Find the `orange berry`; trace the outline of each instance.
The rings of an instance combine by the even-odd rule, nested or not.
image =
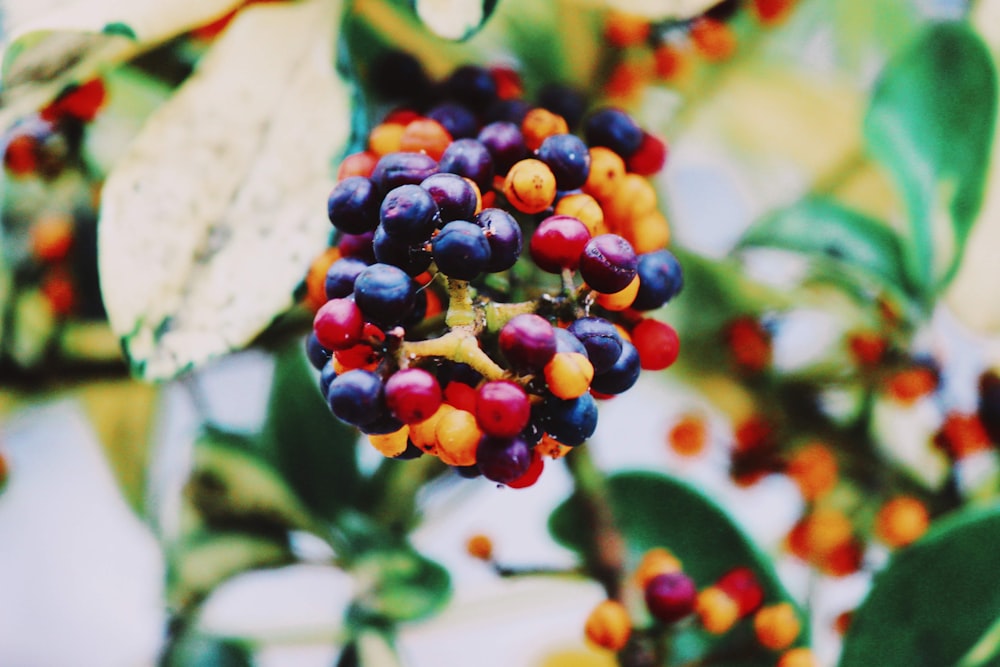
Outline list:
[[[794,0],[753,0],[753,9],[759,20],[766,25],[772,25],[783,21],[788,15],[794,5]]]
[[[616,191],[626,172],[624,160],[618,154],[606,147],[591,147],[589,151],[591,158],[591,168],[583,188],[584,192],[593,196],[600,202],[610,198]]]
[[[38,139],[26,134],[22,134],[12,137],[6,147],[4,155],[4,165],[13,175],[24,176],[33,173],[36,169],[38,161],[37,157]]]
[[[616,312],[625,310],[631,306],[637,296],[640,284],[640,280],[638,274],[629,284],[626,288],[618,292],[610,294],[604,294],[595,292],[595,303],[607,310]]]
[[[444,416],[456,410],[457,409],[446,403],[443,403],[434,414],[426,420],[410,425],[410,438],[414,445],[426,452],[434,455],[438,455],[438,444],[436,434],[437,425]]]
[[[655,49],[653,53],[655,68],[655,73],[658,78],[665,81],[675,80],[681,77],[686,73],[690,66],[690,62],[688,56],[683,52],[674,46],[667,44],[662,44]]]
[[[645,552],[632,577],[640,589],[644,590],[649,582],[654,578],[662,574],[682,572],[682,563],[667,549],[663,547],[655,547]]]
[[[909,545],[925,534],[929,526],[930,518],[926,506],[917,498],[906,496],[900,496],[890,500],[881,507],[876,516],[875,523],[875,535],[888,546],[894,548]]]
[[[741,368],[751,372],[760,372],[770,365],[772,353],[770,335],[756,319],[749,317],[740,317],[733,321],[727,329],[726,333],[729,346],[735,362]]]
[[[556,183],[555,178],[549,167],[539,160],[528,158],[515,163],[509,171],[504,182],[503,191],[509,202],[519,211],[530,214],[542,212],[554,202],[556,191]]]
[[[936,441],[941,445],[952,459],[959,460],[971,454],[988,449],[992,446],[990,438],[981,420],[977,414],[965,414],[953,412],[947,414]]]
[[[556,397],[566,400],[578,398],[588,391],[594,374],[593,366],[585,355],[578,353],[564,352],[555,354],[549,362],[544,366],[544,374],[549,391]]]
[[[631,100],[636,97],[653,78],[654,72],[654,65],[652,61],[646,60],[626,60],[614,66],[604,87],[605,94],[610,98],[621,100]]]
[[[403,135],[405,131],[405,126],[397,123],[381,123],[372,129],[369,135],[368,150],[376,156],[380,157],[390,153],[401,151],[401,144]]]
[[[541,455],[554,459],[559,459],[566,455],[573,448],[558,442],[547,434],[544,433],[539,443],[535,446],[535,450]]]
[[[405,425],[397,431],[387,434],[368,434],[369,443],[377,450],[386,457],[391,458],[403,453],[406,449],[409,435],[409,427]]]
[[[554,212],[557,215],[565,215],[577,218],[586,226],[592,237],[609,232],[605,224],[603,211],[599,203],[591,195],[582,193],[563,196],[556,204]]]
[[[331,265],[341,257],[338,247],[329,247],[318,257],[311,264],[306,277],[306,285],[307,289],[305,301],[307,307],[314,313],[327,302],[325,282],[327,273]]]
[[[623,48],[631,46],[638,46],[644,44],[649,37],[651,29],[649,20],[642,16],[612,10],[606,17],[604,23],[604,36],[607,42],[614,47]]]
[[[406,152],[425,153],[435,160],[439,160],[447,148],[452,142],[452,137],[440,123],[431,119],[419,118],[407,124],[400,138],[399,150]]]
[[[754,615],[754,628],[758,641],[767,648],[774,650],[782,650],[791,645],[799,636],[801,629],[801,623],[794,608],[790,603],[784,602],[763,607]]]
[[[885,338],[879,334],[874,332],[860,332],[854,334],[849,337],[848,342],[852,355],[858,364],[862,366],[869,367],[877,365],[882,359],[885,353],[887,346],[887,342]]]
[[[797,647],[787,651],[782,655],[777,664],[777,667],[819,667],[819,663],[809,648],[805,647]]]
[[[835,457],[828,447],[820,443],[811,443],[796,450],[789,461],[787,467],[786,472],[799,488],[804,498],[809,501],[813,501],[829,493],[836,485],[838,478],[838,465]]]
[[[544,108],[536,107],[528,112],[522,121],[521,128],[525,144],[530,151],[537,150],[547,137],[559,134],[567,134],[569,130],[567,123],[563,117]]]
[[[605,600],[598,604],[587,618],[584,629],[586,638],[598,646],[616,652],[623,649],[631,636],[631,623],[626,609],[620,602],[613,600]]]
[[[620,226],[619,233],[630,243],[637,254],[643,254],[666,248],[671,238],[670,226],[665,216],[656,209],[631,220]]]
[[[340,181],[352,176],[361,176],[368,177],[371,175],[378,160],[378,156],[371,152],[367,151],[363,151],[349,155],[342,161],[338,169],[337,180]]]
[[[690,37],[697,51],[707,60],[715,62],[727,59],[732,56],[736,49],[737,44],[735,35],[730,27],[724,23],[713,19],[702,17],[694,22],[691,27]]]
[[[854,613],[852,610],[847,610],[839,614],[834,621],[834,629],[838,634],[843,635],[847,632],[853,619]]]
[[[889,379],[887,388],[890,396],[896,401],[905,405],[911,405],[920,398],[927,395],[936,389],[938,382],[936,374],[930,369],[923,367],[916,367],[898,372]]]
[[[700,455],[706,448],[708,441],[708,431],[706,422],[702,416],[694,413],[689,413],[682,416],[669,431],[668,441],[672,450],[682,456],[692,457]]]
[[[36,259],[42,262],[57,262],[66,258],[73,244],[73,220],[66,214],[54,214],[40,217],[31,227],[29,232],[32,252]]]
[[[635,173],[626,173],[619,181],[610,196],[601,200],[607,226],[614,232],[627,234],[629,229],[633,222],[656,212],[657,199],[655,190],[650,182],[645,178]]]
[[[718,587],[712,586],[702,590],[698,595],[695,607],[695,611],[699,618],[702,625],[709,634],[720,635],[728,631],[736,622],[739,618],[739,607],[738,603]]]
[[[469,538],[466,544],[466,550],[469,555],[480,560],[487,561],[492,560],[493,546],[491,539],[483,534],[478,534]]]
[[[435,436],[438,447],[438,455],[444,463],[454,466],[468,466],[476,464],[476,451],[483,434],[479,428],[474,414],[466,411],[457,409],[442,416],[435,427]]]

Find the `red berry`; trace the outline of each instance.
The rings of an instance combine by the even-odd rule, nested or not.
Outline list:
[[[478,390],[475,412],[479,426],[486,434],[497,437],[513,437],[519,434],[526,426],[530,417],[530,404],[526,393],[518,384],[508,381],[501,380],[484,383]]]
[[[682,572],[671,572],[655,576],[647,584],[645,590],[645,601],[650,614],[659,620],[666,623],[672,623],[677,621],[693,612],[697,597],[697,590],[693,580]]]
[[[752,570],[746,567],[738,567],[729,571],[720,578],[716,585],[738,604],[739,614],[741,618],[753,613],[759,608],[763,602],[764,594],[763,589]]]
[[[507,483],[509,487],[518,489],[530,487],[536,483],[544,469],[544,460],[536,448],[531,450],[531,461],[526,472],[516,479]]]
[[[476,390],[471,386],[459,381],[450,381],[446,386],[444,390],[444,398],[445,402],[454,407],[474,414],[476,410],[477,399]]]
[[[432,416],[442,404],[442,391],[436,378],[426,370],[415,368],[398,370],[385,382],[385,395],[387,404],[393,416],[407,425],[420,422]]]
[[[644,131],[643,138],[638,150],[626,160],[627,171],[644,176],[651,176],[659,172],[664,166],[667,155],[667,148],[665,143],[656,136]]]
[[[352,299],[332,299],[325,304],[317,311],[313,324],[314,331],[318,340],[323,347],[330,350],[344,350],[353,346],[358,343],[362,336],[364,327],[364,319],[360,310]]]
[[[581,254],[590,238],[590,234],[584,223],[575,217],[563,215],[555,215],[547,218],[540,223],[532,236],[530,243],[530,253],[537,266],[543,270],[552,273],[561,273],[563,269],[575,270],[579,263]]]
[[[669,325],[654,319],[643,319],[632,330],[632,341],[638,351],[642,368],[649,370],[664,370],[673,364],[677,358],[679,351],[679,339],[675,330]]]
[[[513,368],[518,370],[533,371],[541,370],[555,354],[557,348],[555,330],[547,320],[536,314],[522,314],[514,317],[501,329],[499,337],[499,346],[504,356]]]

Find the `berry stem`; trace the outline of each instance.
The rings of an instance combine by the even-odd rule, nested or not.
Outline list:
[[[452,329],[459,327],[473,327],[477,325],[477,314],[474,307],[468,281],[448,278],[449,303],[445,321],[447,326]]]
[[[496,380],[506,377],[506,371],[498,365],[480,348],[474,332],[471,326],[457,328],[442,336],[434,339],[404,342],[400,347],[400,367],[406,367],[415,360],[428,357],[438,357],[461,363],[465,363],[489,380]]]
[[[618,529],[609,502],[610,497],[605,477],[595,465],[586,447],[577,447],[565,460],[574,482],[575,492],[590,525],[585,566],[590,573],[605,589],[609,599],[619,599],[625,560],[625,541]]]
[[[517,315],[535,313],[538,308],[538,304],[533,301],[527,301],[515,303],[499,303],[489,302],[485,306],[486,329],[491,332],[498,332],[503,326]]]

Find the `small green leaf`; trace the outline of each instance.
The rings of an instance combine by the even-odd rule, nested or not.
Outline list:
[[[245,644],[231,640],[208,637],[194,633],[185,633],[168,647],[160,662],[160,667],[252,667],[253,663],[251,650]]]
[[[351,571],[358,582],[361,591],[355,603],[356,608],[363,618],[381,619],[391,623],[417,620],[432,615],[441,609],[450,597],[451,589],[449,573],[443,567],[407,547],[375,551],[358,559]]]
[[[463,40],[469,38],[482,27],[492,14],[499,0],[412,0],[416,13],[430,30],[441,37],[453,40]]]
[[[133,28],[127,24],[122,22],[112,22],[105,25],[102,30],[102,33],[109,35],[118,35],[127,37],[133,40],[137,40],[137,36]]]
[[[264,449],[275,463],[276,470],[311,511],[324,519],[332,519],[341,508],[354,504],[361,482],[355,454],[356,431],[333,416],[321,395],[315,378],[306,365],[300,341],[277,354],[275,371],[262,438]]]
[[[888,565],[876,578],[872,590],[855,615],[845,640],[840,667],[936,667],[947,665],[962,667],[985,667],[1000,664],[1000,640],[997,636],[997,621],[1000,616],[1000,570],[997,566],[996,545],[1000,537],[1000,507],[994,506],[987,510],[966,511],[941,521],[920,541],[897,552]]]
[[[791,207],[775,212],[752,225],[740,241],[739,248],[775,248],[800,252],[814,261],[836,263],[844,271],[853,276],[860,272],[864,277],[877,279],[881,284],[896,290],[906,291],[906,279],[903,272],[901,243],[895,232],[885,224],[826,199],[808,199]]]
[[[909,242],[903,255],[905,276],[926,301],[931,299],[952,278],[960,260],[965,242],[981,203],[997,109],[997,76],[988,49],[971,29],[960,23],[932,24],[886,67],[876,85],[864,125],[864,133],[869,152],[892,173],[904,197],[909,215]]]

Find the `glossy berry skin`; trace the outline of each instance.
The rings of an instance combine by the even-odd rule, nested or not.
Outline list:
[[[678,357],[680,344],[679,338],[676,332],[670,325],[655,319],[644,319],[633,328],[632,335],[633,342],[639,354],[642,368],[649,370],[664,370],[673,364]]]
[[[376,262],[374,253],[373,244],[374,232],[364,232],[366,233],[356,235],[346,234],[341,234],[337,247],[343,258],[354,258],[359,259],[367,264]]]
[[[328,299],[344,298],[350,295],[354,290],[354,284],[358,276],[369,265],[365,261],[352,257],[342,257],[329,266],[325,279],[325,293]]]
[[[527,425],[530,417],[531,407],[526,393],[518,384],[508,381],[500,380],[485,383],[478,389],[475,407],[475,413],[478,425],[483,432],[490,436],[511,438],[518,435]]]
[[[542,143],[537,152],[537,157],[549,167],[556,179],[557,188],[562,191],[577,189],[585,184],[589,175],[591,158],[586,144],[578,136],[571,134],[558,134],[547,137]]]
[[[499,336],[499,346],[503,355],[513,369],[528,372],[541,370],[556,353],[556,343],[555,330],[547,320],[536,314],[519,314],[501,328]]]
[[[334,363],[331,358],[322,368],[320,372],[319,382],[319,386],[323,396],[327,396],[330,384],[338,376]]]
[[[528,157],[528,150],[519,125],[506,121],[499,121],[489,124],[482,128],[478,135],[478,140],[490,153],[497,174],[504,175],[517,162]]]
[[[528,444],[522,438],[495,438],[487,435],[480,440],[476,453],[476,465],[483,476],[497,483],[504,484],[517,480],[527,472],[532,462],[532,452]]]
[[[669,250],[664,249],[638,256],[637,270],[640,280],[639,290],[632,307],[637,310],[643,311],[656,309],[667,303],[679,293],[683,286],[683,276],[680,264],[676,258]]]
[[[372,173],[371,179],[383,196],[395,188],[407,184],[417,185],[431,175],[439,171],[438,164],[434,159],[423,153],[395,152],[382,156],[377,163]]]
[[[651,176],[659,172],[665,164],[667,156],[667,147],[661,139],[643,130],[643,139],[637,151],[630,156],[626,162],[628,171],[643,176]]]
[[[437,379],[428,371],[417,368],[409,368],[400,370],[392,374],[385,383],[385,399],[391,414],[400,421],[406,424],[416,423],[431,417],[438,409],[442,402],[442,391]]]
[[[557,192],[555,178],[548,166],[539,160],[528,158],[518,162],[511,167],[504,180],[503,193],[511,205],[520,212],[531,214],[539,213],[549,208],[553,204]]]
[[[399,431],[403,426],[402,422],[394,418],[388,410],[383,401],[378,416],[372,421],[364,424],[358,425],[359,430],[363,433],[371,435],[385,435]]]
[[[563,269],[575,270],[579,263],[581,254],[591,237],[585,225],[579,220],[570,216],[556,215],[548,217],[540,223],[532,236],[529,247],[532,258],[538,267],[550,273],[561,273]]]
[[[451,102],[445,102],[434,107],[425,114],[427,118],[434,120],[441,124],[454,139],[474,138],[478,131],[478,124],[475,114],[465,107],[459,104]]]
[[[588,357],[588,353],[582,342],[567,329],[557,327],[555,330],[557,346],[557,353],[577,353]]]
[[[543,426],[547,434],[562,444],[572,447],[578,446],[587,440],[596,430],[598,419],[598,409],[595,399],[587,392],[575,399],[565,400],[554,398],[546,401],[543,410]]]
[[[697,597],[697,589],[691,578],[681,572],[659,574],[647,583],[644,593],[646,604],[650,614],[662,622],[667,623],[673,623],[683,618],[693,612]]]
[[[643,139],[643,131],[627,113],[619,109],[613,108],[603,108],[591,114],[586,120],[584,126],[584,135],[589,146],[602,146],[610,149],[625,159],[634,154],[641,146]]]
[[[441,172],[454,174],[471,179],[483,193],[489,192],[492,188],[495,167],[494,158],[486,146],[478,140],[472,139],[457,139],[445,151],[440,160],[439,167]]]
[[[639,355],[635,347],[628,341],[622,340],[622,352],[611,368],[599,375],[595,375],[591,384],[592,389],[603,394],[612,395],[623,393],[634,385],[641,373],[641,364]]]
[[[379,263],[368,267],[359,275],[355,283],[355,298],[357,305],[367,320],[383,328],[389,328],[403,322],[414,308],[416,285],[407,273],[395,266]]]
[[[327,350],[344,350],[357,344],[362,336],[365,321],[361,311],[352,299],[331,299],[317,311],[313,323],[313,331],[320,345]]]
[[[611,369],[621,356],[623,341],[612,323],[603,318],[595,317],[584,317],[575,321],[568,327],[568,331],[576,337],[586,349],[587,355],[594,368],[595,378]]]
[[[491,255],[490,246],[482,228],[475,224],[467,221],[458,220],[447,223],[432,240],[432,257],[439,270],[447,276],[461,280],[472,280],[485,270],[489,263]]]
[[[736,567],[724,574],[715,585],[737,603],[739,617],[745,617],[755,612],[762,606],[764,598],[764,590],[753,571],[746,567]]]
[[[490,259],[485,269],[486,272],[495,273],[509,269],[515,264],[522,251],[523,239],[520,225],[511,215],[502,209],[494,208],[487,208],[480,212],[475,221],[483,230],[491,250]]]
[[[631,245],[623,238],[616,234],[602,234],[589,240],[580,256],[579,270],[582,278],[593,290],[606,294],[612,294],[627,288],[637,274],[637,257]]]
[[[389,235],[380,225],[373,237],[373,249],[375,259],[380,263],[392,265],[398,267],[411,276],[415,276],[427,270],[431,262],[431,256],[423,248],[411,246],[405,242]]]
[[[437,226],[438,207],[430,192],[418,185],[409,184],[397,187],[388,193],[381,204],[379,217],[381,225],[387,234],[408,244],[414,244],[426,241]]]
[[[317,370],[321,370],[329,361],[332,357],[332,351],[322,346],[313,331],[306,337],[305,349],[307,358],[312,366]]]
[[[531,449],[531,460],[528,468],[524,474],[513,480],[507,482],[507,486],[511,488],[518,489],[530,487],[536,483],[540,477],[544,469],[544,459],[536,449]]]
[[[478,197],[475,187],[465,178],[456,174],[448,173],[438,173],[424,180],[420,185],[431,197],[436,204],[439,214],[439,225],[455,220],[472,220],[476,213]]]
[[[375,422],[384,412],[383,383],[377,375],[367,370],[355,369],[339,375],[330,383],[326,397],[331,410],[336,417],[349,424],[360,426]]]
[[[333,189],[328,199],[327,208],[329,220],[337,229],[349,234],[359,234],[374,230],[378,223],[378,213],[380,198],[377,187],[371,179],[360,176],[352,176],[338,183]]]

